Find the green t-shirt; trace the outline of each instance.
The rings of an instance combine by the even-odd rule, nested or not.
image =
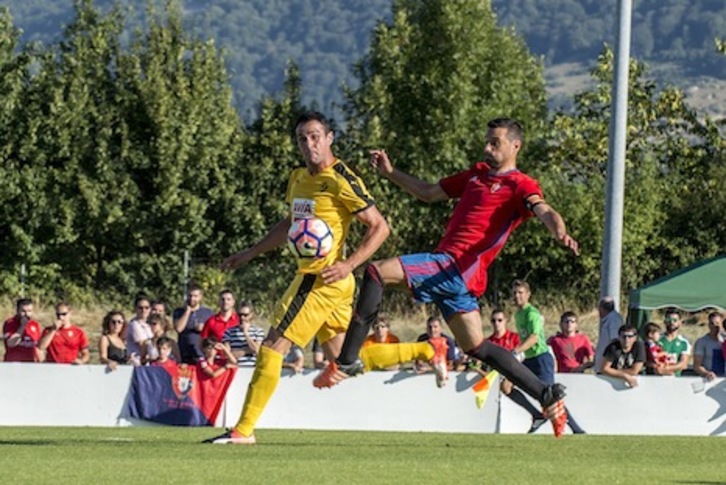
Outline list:
[[[675,364],[679,362],[683,354],[690,355],[691,351],[691,345],[686,338],[679,334],[678,336],[671,341],[663,333],[658,343],[668,355],[670,364]],[[681,375],[681,371],[677,371],[674,375]]]
[[[544,319],[538,310],[532,305],[528,303],[521,309],[516,312],[514,316],[517,329],[522,343],[531,335],[535,333],[538,337],[537,343],[525,351],[525,359],[534,358],[549,351],[544,334]]]

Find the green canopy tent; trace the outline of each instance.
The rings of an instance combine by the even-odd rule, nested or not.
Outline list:
[[[628,321],[639,328],[648,321],[649,315],[648,310],[675,307],[686,311],[693,312],[709,308],[726,308],[726,254],[699,262],[653,281],[640,288],[630,290],[629,297],[629,304]]]

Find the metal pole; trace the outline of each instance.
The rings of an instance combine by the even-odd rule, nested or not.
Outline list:
[[[183,257],[183,284],[184,296],[185,298],[188,292],[188,287],[190,267],[190,255],[188,250],[184,250]]]
[[[20,297],[25,297],[26,275],[26,267],[25,263],[22,263],[20,269],[20,274],[21,292]]]
[[[614,297],[616,308],[619,307],[621,275],[621,269],[624,193],[625,152],[626,142],[628,86],[629,72],[631,25],[632,0],[618,0],[618,30],[614,77],[611,100],[611,116],[609,128],[609,154],[607,176],[606,206],[601,287],[601,297],[610,296]]]

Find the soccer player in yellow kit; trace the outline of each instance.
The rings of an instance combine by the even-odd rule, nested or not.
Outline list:
[[[205,441],[216,444],[254,444],[256,440],[254,433],[255,425],[279,382],[284,356],[293,343],[303,347],[316,335],[330,360],[337,357],[351,316],[355,284],[353,270],[370,258],[390,233],[389,227],[360,178],[331,153],[334,134],[327,119],[319,112],[305,112],[296,120],[295,134],[298,147],[306,163],[306,167],[294,169],[289,180],[286,197],[291,209],[291,215],[276,223],[263,238],[253,245],[227,258],[222,265],[222,269],[233,269],[248,262],[257,256],[285,244],[288,232],[293,220],[315,217],[324,220],[330,227],[334,237],[333,247],[326,257],[320,258],[299,258],[297,271],[292,282],[276,306],[273,317],[273,325],[258,354],[255,370],[248,388],[240,419],[235,427],[222,435]],[[367,229],[359,246],[347,259],[343,259],[343,246],[351,223],[354,218],[366,225]],[[425,346],[424,352],[430,359],[434,353],[430,346]]]

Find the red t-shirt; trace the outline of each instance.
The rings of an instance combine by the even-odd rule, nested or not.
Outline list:
[[[518,333],[508,330],[506,330],[504,334],[500,337],[498,337],[493,334],[485,340],[491,341],[490,342],[505,348],[507,350],[511,351],[521,343],[520,338]]]
[[[227,328],[234,327],[239,325],[239,318],[237,314],[233,312],[227,321],[223,320],[222,315],[219,313],[212,316],[206,321],[201,333],[201,338],[203,339],[213,335],[220,343],[223,339],[224,333]]]
[[[151,362],[151,366],[163,367],[165,369],[169,372],[172,373],[174,369],[178,368],[178,363],[172,359],[170,357],[166,362],[162,362],[158,360]]]
[[[37,344],[41,336],[41,327],[36,321],[30,320],[27,324],[22,335],[21,341],[14,347],[9,347],[7,343],[8,339],[20,328],[21,324],[20,319],[16,316],[4,321],[3,330],[3,338],[5,345],[5,351],[4,361],[9,362],[36,362],[38,359]]]
[[[586,357],[594,356],[595,353],[591,341],[585,334],[578,333],[570,337],[561,334],[557,334],[549,338],[547,342],[552,348],[558,365],[558,372],[563,373],[569,373],[582,364]]]
[[[85,332],[80,328],[74,325],[68,326],[70,327],[58,329],[46,351],[46,362],[57,363],[71,363],[78,357],[81,350],[88,347],[89,343]],[[43,332],[43,336],[51,332],[51,327],[47,327]]]
[[[439,180],[439,184],[450,198],[460,198],[447,225],[446,231],[436,250],[451,255],[454,259],[469,291],[477,297],[484,293],[487,283],[487,269],[503,247],[512,231],[525,220],[534,215],[525,205],[525,199],[532,195],[542,196],[541,188],[536,180],[517,170],[495,175],[491,174],[489,165],[483,162],[478,162],[469,169]]]

